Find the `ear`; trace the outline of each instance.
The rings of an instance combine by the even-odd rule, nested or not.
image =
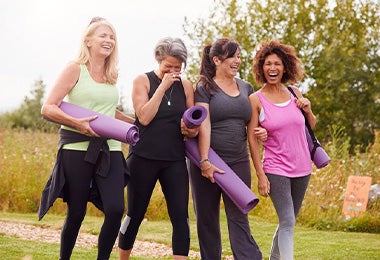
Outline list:
[[[220,65],[221,62],[218,57],[214,56],[212,59],[215,65]]]
[[[85,40],[85,43],[88,48],[92,47],[91,41],[89,40]]]

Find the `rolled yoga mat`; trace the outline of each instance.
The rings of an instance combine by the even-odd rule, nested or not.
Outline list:
[[[324,149],[319,145],[314,143],[310,134],[306,126],[305,129],[309,150],[311,154],[312,158],[311,158],[315,165],[318,169],[322,168],[328,165],[331,159],[330,158]],[[315,149],[314,153],[313,150],[313,149]],[[316,149],[315,147],[316,145]]]
[[[80,118],[92,116],[97,115],[98,117],[90,122],[91,127],[98,135],[123,142],[131,145],[135,145],[139,140],[139,136],[138,127],[134,125],[100,113],[90,110],[86,108],[63,101],[60,106],[61,110],[71,116],[76,118]]]
[[[246,214],[258,204],[259,200],[258,198],[251,190],[215,152],[210,146],[208,157],[211,163],[225,172],[222,174],[216,173],[214,176],[215,181],[219,186],[229,197],[233,201],[240,211]],[[202,106],[194,106],[185,111],[183,116],[183,120],[186,126],[190,128],[199,126],[203,120],[207,117],[207,110]],[[195,164],[200,168],[199,162],[201,158],[199,152],[197,139],[193,138],[188,138],[185,142],[185,148],[186,156]]]
[[[196,105],[189,108],[185,111],[182,118],[184,123],[185,123],[186,127],[191,129],[200,126],[207,116],[207,111],[205,107],[203,106]]]

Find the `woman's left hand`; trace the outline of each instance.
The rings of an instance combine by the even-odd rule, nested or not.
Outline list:
[[[193,138],[197,136],[199,132],[199,127],[193,128],[187,128],[185,124],[181,118],[181,132],[183,136],[184,134],[184,136],[189,138]]]
[[[297,105],[297,107],[301,109],[307,113],[311,111],[311,104],[310,100],[304,97],[302,97],[295,100],[295,101]]]

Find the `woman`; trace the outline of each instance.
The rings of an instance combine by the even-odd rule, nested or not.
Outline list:
[[[187,129],[181,121],[182,116],[186,109],[194,105],[194,95],[193,88],[190,82],[181,76],[181,69],[186,66],[187,50],[181,39],[168,37],[160,40],[155,47],[155,58],[158,63],[158,68],[154,70],[137,76],[133,82],[132,99],[136,117],[136,124],[139,128],[140,138],[138,143],[131,149],[128,164],[131,175],[127,190],[128,196],[128,212],[122,224],[119,235],[119,259],[129,259],[130,254],[140,225],[147,209],[152,193],[158,179],[166,200],[169,216],[173,226],[172,243],[174,259],[187,259],[190,241],[188,221],[188,198],[189,194],[188,175],[185,158],[184,136],[195,137],[199,129]]]
[[[251,184],[251,178],[250,163],[247,146],[246,126],[251,116],[251,110],[248,98],[253,92],[252,85],[236,77],[240,63],[240,47],[233,39],[221,38],[211,45],[206,46],[203,51],[200,73],[200,77],[195,94],[195,104],[204,106],[208,112],[208,116],[200,127],[198,143],[201,160],[201,170],[191,162],[190,167],[190,178],[196,217],[199,242],[202,260],[214,260],[221,259],[222,252],[219,215],[220,209],[220,199],[222,195],[227,218],[231,248],[235,259],[241,260],[245,259],[250,260],[262,259],[262,255],[251,233],[247,214],[243,214],[215,182],[213,175],[224,173],[219,169],[207,158],[210,146],[243,181],[249,188]],[[255,130],[259,136],[265,139],[266,131],[259,127]]]
[[[256,54],[253,64],[253,71],[256,81],[262,88],[249,98],[252,106],[252,116],[248,128],[248,137],[252,158],[258,179],[258,185],[259,193],[263,196],[270,196],[279,219],[279,223],[273,239],[270,257],[271,260],[277,259],[288,260],[293,259],[293,235],[296,218],[301,206],[308,184],[312,168],[311,160],[305,133],[305,119],[301,112],[303,110],[312,128],[316,125],[316,118],[311,109],[311,102],[302,96],[301,92],[296,88],[292,87],[299,99],[295,99],[285,84],[298,83],[304,76],[301,62],[292,46],[283,44],[275,40],[261,44]],[[263,143],[264,149],[264,159],[262,164],[260,158],[260,151],[257,140],[252,130],[261,125],[268,131],[268,139]]]
[[[97,191],[101,203],[96,205],[104,212],[104,221],[99,235],[98,246],[98,259],[109,259],[113,247],[117,236],[124,209],[124,196],[125,162],[119,141],[100,138],[90,126],[89,122],[97,117],[74,118],[62,111],[59,107],[64,98],[71,103],[114,117],[116,112],[118,118],[129,119],[115,110],[118,104],[118,91],[115,85],[118,77],[117,63],[118,55],[118,49],[115,29],[107,20],[98,17],[93,19],[84,32],[79,55],[75,61],[69,63],[60,75],[43,105],[40,113],[46,118],[63,125],[60,131],[60,147],[57,157],[57,161],[50,179],[42,195],[40,211],[40,219],[58,196],[62,196],[68,207],[66,219],[62,229],[61,236],[60,260],[70,259],[80,227],[86,213],[87,201],[92,198],[92,190]],[[99,146],[95,152],[90,151],[89,147]],[[104,158],[109,158],[109,163],[101,164]],[[50,194],[57,195],[50,198]],[[57,179],[61,181],[57,185]]]

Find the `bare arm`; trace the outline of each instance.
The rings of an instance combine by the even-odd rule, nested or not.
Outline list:
[[[63,112],[59,107],[61,103],[64,98],[71,90],[75,85],[79,77],[80,72],[80,68],[79,64],[73,63],[69,63],[64,69],[59,76],[49,94],[41,109],[41,113],[44,117],[61,124],[69,126],[79,131],[84,134],[95,136],[98,136],[92,129],[89,124],[89,122],[97,118],[97,116],[88,117],[84,118],[75,118]]]
[[[208,159],[208,155],[210,147],[211,127],[209,108],[209,105],[206,103],[196,103],[196,105],[201,105],[205,107],[208,113],[206,118],[201,125],[198,137],[198,147],[200,154],[200,158],[203,162],[200,164],[202,175],[203,176],[207,178],[214,184],[215,180],[213,176],[214,172],[219,173],[223,173],[225,172],[221,170],[213,165],[211,161],[204,161],[202,160]]]
[[[166,73],[157,89],[153,95],[149,100],[148,94],[150,89],[150,85],[149,80],[146,74],[142,74],[136,77],[133,82],[132,97],[133,106],[140,123],[145,126],[149,124],[153,119],[157,113],[159,107],[166,90],[170,88],[173,83],[180,80],[179,78],[173,78],[171,73]]]
[[[302,93],[296,88],[293,88],[298,98],[296,100],[297,107],[301,108],[305,113],[306,119],[307,119],[309,123],[311,128],[314,129],[317,121],[316,117],[313,113],[311,107],[311,103],[309,99],[303,97]]]
[[[263,196],[268,196],[270,189],[270,184],[264,171],[262,167],[260,152],[259,140],[258,139],[257,134],[255,134],[256,130],[259,126],[259,115],[261,108],[261,104],[257,94],[249,95],[249,99],[252,111],[250,121],[248,125],[247,132],[251,158],[253,162],[258,180],[258,187],[259,193]]]
[[[135,120],[135,118],[127,115],[120,111],[121,110],[115,109],[115,118],[131,124],[134,124]]]

